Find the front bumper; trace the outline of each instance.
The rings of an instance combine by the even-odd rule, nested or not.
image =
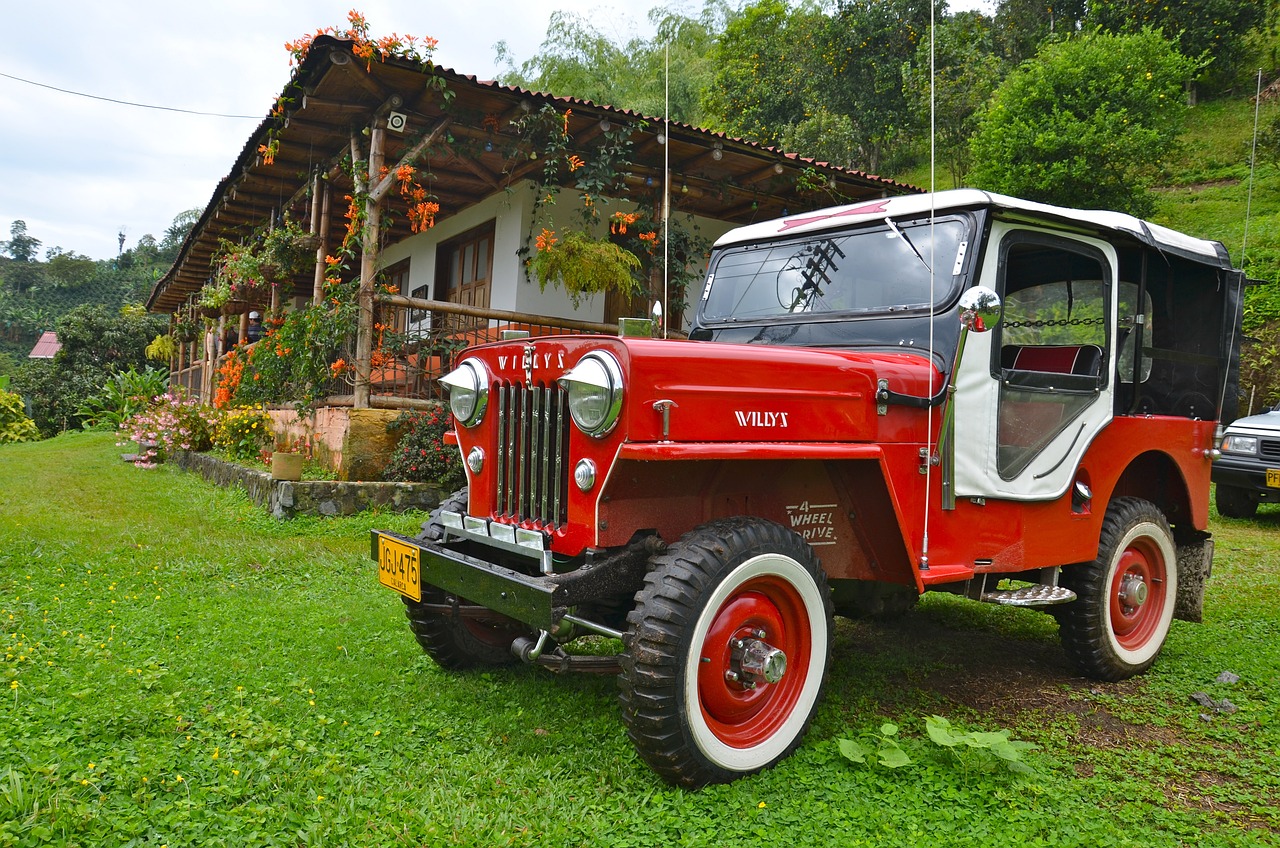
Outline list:
[[[1272,471],[1273,481],[1280,467],[1280,463],[1267,463],[1252,459],[1245,459],[1225,454],[1213,462],[1211,479],[1215,484],[1230,486],[1247,490],[1262,499],[1268,500],[1280,498],[1280,487],[1268,485],[1268,470]]]
[[[383,540],[390,540],[393,547],[415,554],[418,560],[407,567],[416,567],[419,587],[435,587],[458,599],[496,612],[540,630],[551,631],[576,608],[604,599],[634,594],[642,586],[648,552],[642,547],[622,549],[584,562],[572,571],[533,575],[514,570],[483,558],[492,550],[496,560],[502,548],[463,538],[439,542],[416,539],[385,531],[371,530],[371,557],[381,564],[388,547]]]
[[[371,530],[371,557],[380,563],[385,549],[382,539],[391,539],[417,553],[419,578],[422,586],[431,586],[539,629],[550,630],[565,614],[569,605],[557,599],[558,584],[549,577],[527,575],[470,555],[459,550],[466,542],[432,542],[419,540],[384,531]]]

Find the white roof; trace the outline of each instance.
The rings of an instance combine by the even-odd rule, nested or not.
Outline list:
[[[1024,200],[974,189],[956,189],[942,192],[891,197],[831,208],[745,226],[729,231],[716,241],[717,247],[835,229],[848,225],[884,219],[946,213],[957,210],[984,207],[995,209],[997,213],[1013,213],[1053,222],[1090,227],[1101,232],[1121,233],[1141,243],[1191,259],[1224,268],[1233,267],[1229,255],[1220,242],[1196,238],[1124,213],[1098,210],[1079,210]]]

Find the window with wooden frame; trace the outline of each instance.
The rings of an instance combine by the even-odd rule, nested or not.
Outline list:
[[[489,309],[493,265],[494,221],[490,221],[441,244],[437,251],[436,290],[437,299],[465,306]],[[484,323],[484,319],[468,318],[456,322],[456,326],[467,327]]]

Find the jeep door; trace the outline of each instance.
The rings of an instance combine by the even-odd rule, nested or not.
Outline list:
[[[1117,305],[1116,254],[1111,245],[1099,239],[1040,230],[1000,221],[994,222],[979,282],[998,291],[1003,301],[1003,319],[993,332],[971,335],[958,368],[955,407],[955,491],[958,496],[1036,501],[1059,498],[1071,484],[1079,462],[1092,440],[1112,418],[1114,381],[1111,377],[1115,342],[1113,331]]]

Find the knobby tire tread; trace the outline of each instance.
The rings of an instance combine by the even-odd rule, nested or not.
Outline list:
[[[480,667],[490,667],[514,664],[517,660],[508,649],[482,642],[469,632],[462,621],[427,609],[426,603],[443,603],[446,597],[444,592],[432,586],[424,585],[422,604],[404,596],[405,613],[415,637],[421,648],[439,665],[446,670],[462,670]],[[417,538],[426,541],[437,541],[444,537],[444,527],[439,517],[440,511],[466,512],[468,504],[468,491],[464,488],[445,499],[429,516]]]
[[[619,701],[628,736],[644,760],[667,782],[692,788],[733,779],[742,775],[706,761],[684,728],[681,655],[693,655],[690,640],[701,610],[699,600],[708,597],[735,564],[759,553],[783,553],[808,566],[824,599],[828,626],[831,620],[830,599],[824,572],[807,543],[779,524],[746,517],[720,519],[691,531],[666,552],[651,558],[651,567],[629,615],[619,685]],[[808,725],[808,720],[779,760],[800,744]]]
[[[1123,497],[1112,501],[1107,510],[1100,536],[1098,558],[1091,562],[1077,564],[1063,569],[1060,584],[1076,592],[1078,599],[1054,610],[1060,626],[1060,638],[1066,655],[1080,671],[1092,679],[1109,682],[1118,682],[1142,673],[1152,665],[1160,652],[1140,664],[1129,664],[1114,654],[1107,635],[1110,625],[1108,617],[1110,563],[1117,554],[1116,548],[1123,537],[1135,523],[1146,521],[1162,527],[1172,540],[1167,521],[1160,509],[1152,503],[1141,498]],[[1176,574],[1176,559],[1165,564],[1169,573]]]

